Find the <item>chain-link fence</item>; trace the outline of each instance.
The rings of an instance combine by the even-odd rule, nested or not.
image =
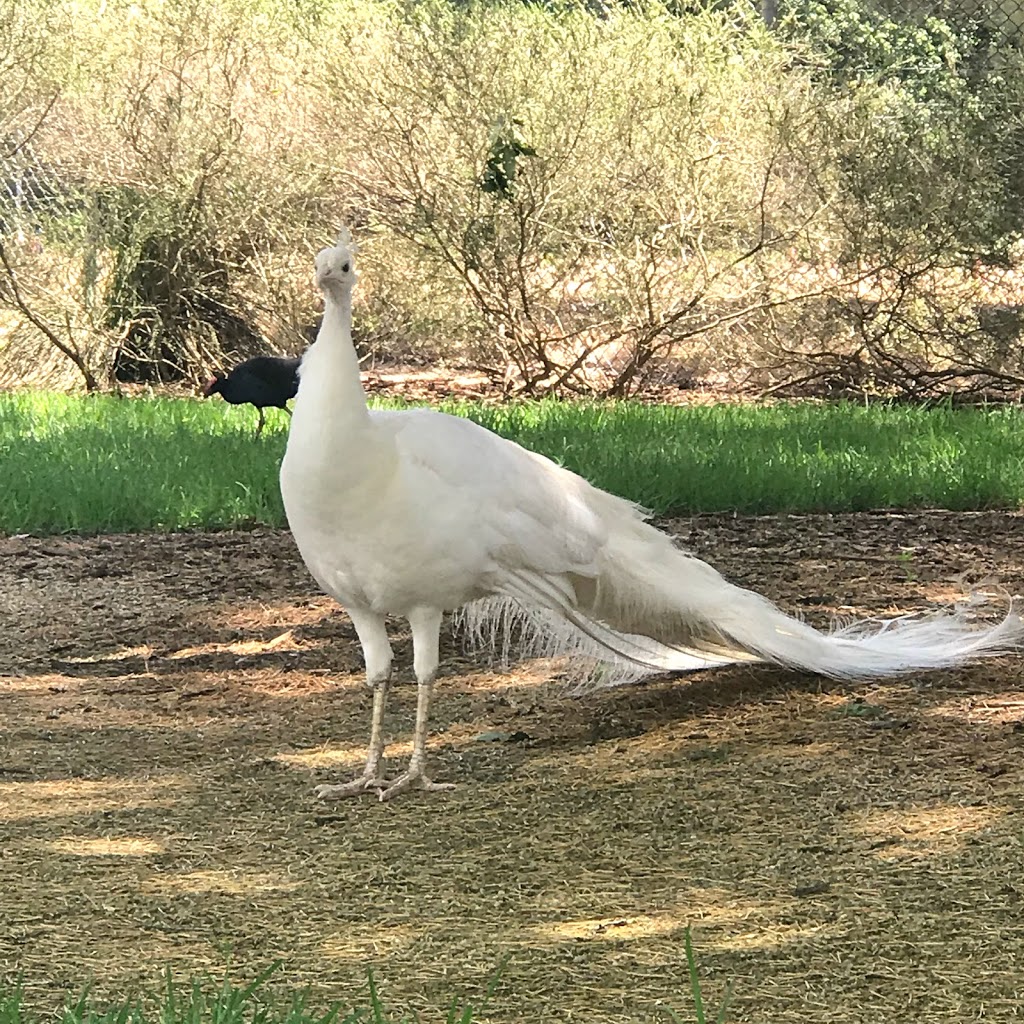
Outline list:
[[[30,235],[40,235],[44,221],[70,214],[81,205],[81,196],[72,174],[50,160],[42,158],[32,140],[9,134],[0,144],[0,235],[17,234],[22,242]]]
[[[988,25],[1005,36],[1008,41],[1019,37],[1024,30],[1024,4],[1019,0],[939,0],[935,3],[928,0],[872,0],[871,3],[857,5],[863,9],[876,12],[899,21],[913,21],[930,17],[942,19],[952,17],[967,17]],[[799,20],[807,5],[794,4],[788,0],[761,0],[760,8],[761,16],[767,25],[774,26],[781,17],[791,16]]]

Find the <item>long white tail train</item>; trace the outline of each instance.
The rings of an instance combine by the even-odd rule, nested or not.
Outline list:
[[[554,657],[567,654],[586,659],[579,678],[598,685],[612,685],[659,672],[685,672],[741,662],[763,662],[842,679],[861,679],[952,667],[979,659],[1019,651],[1024,641],[1024,625],[1012,604],[996,623],[979,624],[977,613],[989,606],[993,595],[975,595],[956,607],[914,616],[856,622],[824,633],[787,614],[759,594],[729,583],[713,567],[675,546],[668,537],[643,522],[640,511],[616,498],[604,510],[604,522],[615,519],[596,579],[576,579],[521,571],[504,576],[500,595],[470,604],[460,614],[471,639],[506,656],[513,632],[520,636],[519,650],[529,656]],[[611,666],[612,670],[589,671],[596,661]]]

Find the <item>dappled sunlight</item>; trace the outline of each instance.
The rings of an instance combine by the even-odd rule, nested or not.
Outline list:
[[[116,778],[102,781],[70,779],[0,783],[0,820],[10,821],[50,818],[145,808],[170,808],[182,795],[194,791],[197,781],[184,774],[176,773],[157,777],[148,781],[135,781]]]
[[[719,888],[706,890],[695,890],[692,895],[692,901],[686,912],[687,922],[692,926],[702,947],[733,951],[775,949],[787,944],[819,936],[829,928],[816,921],[793,922],[793,917],[797,915],[797,901],[793,898],[775,898],[755,899]]]
[[[660,912],[554,921],[525,928],[522,937],[531,943],[575,941],[601,942],[639,941],[679,934],[689,927],[699,934],[702,947],[732,950],[765,949],[818,934],[824,927],[818,924],[797,925],[779,922],[793,902],[777,899],[753,900],[723,889],[701,889],[694,891],[690,900]]]
[[[657,1018],[667,1004],[691,1020],[683,939],[689,927],[710,1006],[733,981],[736,1020],[867,1019],[879,1005],[909,1017],[893,992],[913,993],[915,1010],[1008,992],[1018,983],[999,958],[1020,917],[1021,830],[1016,809],[1024,683],[1005,662],[885,683],[840,684],[758,668],[734,669],[574,697],[571,682],[543,660],[501,668],[465,651],[446,629],[430,727],[428,771],[455,791],[324,802],[313,785],[349,781],[365,766],[372,700],[348,618],[279,558],[291,539],[263,535],[115,539],[113,552],[80,541],[82,556],[60,579],[54,606],[78,599],[63,631],[45,625],[35,640],[10,631],[0,792],[0,864],[0,960],[52,994],[94,977],[98,989],[153,981],[165,963],[177,978],[208,969],[218,977],[227,956],[247,971],[284,959],[288,985],[311,985],[319,999],[365,1000],[368,964],[395,1019],[431,1019],[456,990],[477,998],[503,956],[511,955],[489,1015],[496,1020],[552,1019],[621,1024]],[[785,603],[802,593],[869,609],[917,607],[913,580],[889,590],[869,573],[849,588],[822,569],[792,579],[751,547],[775,521],[687,519],[681,535],[717,552]],[[385,720],[386,776],[398,775],[409,759],[417,695],[408,628],[390,621],[396,677]],[[824,542],[814,519],[779,526],[787,565],[800,566],[801,550],[840,547],[849,537],[873,553],[878,524],[829,518]],[[82,586],[97,558],[134,574],[99,581],[126,601],[112,617],[109,596]],[[932,1014],[934,1020],[959,1022],[962,1012]]]
[[[154,655],[156,648],[147,644],[126,648],[120,648],[114,651],[82,657],[69,656],[61,660],[69,664],[81,665],[107,663],[137,658],[147,661]]]
[[[144,892],[162,895],[171,895],[184,893],[195,894],[219,894],[249,896],[280,891],[284,892],[296,890],[303,884],[300,880],[292,879],[272,873],[233,870],[202,870],[181,874],[166,874],[145,880],[141,887]]]
[[[239,681],[247,692],[269,698],[306,697],[316,694],[338,693],[344,695],[347,690],[354,688],[349,678],[344,674],[332,675],[316,672],[289,672],[260,670],[259,672],[246,672]]]
[[[792,905],[792,900],[779,898],[757,899],[743,896],[734,891],[719,886],[692,890],[688,901],[677,906],[676,915],[686,915],[691,923],[710,927],[749,923],[762,919],[775,919]]]
[[[70,693],[84,689],[90,681],[83,677],[49,672],[51,673],[28,674],[2,677],[3,692],[38,695],[52,701],[54,695]]]
[[[976,833],[995,824],[1010,812],[1008,807],[943,805],[935,807],[895,808],[855,812],[850,815],[849,829],[872,842],[871,848],[880,859],[892,859],[904,857],[922,857],[953,853],[963,847],[972,833]]]
[[[240,656],[251,656],[269,653],[292,652],[307,649],[308,645],[300,643],[296,640],[293,630],[288,630],[267,641],[259,640],[238,641],[230,643],[208,643],[182,648],[164,655],[170,660],[178,660],[224,653]]]
[[[354,767],[363,763],[366,758],[366,743],[348,745],[341,747],[325,747],[295,752],[286,752],[273,755],[271,759],[289,768],[311,770],[323,768],[335,768]]]
[[[801,763],[807,761],[818,761],[827,757],[830,769],[837,760],[848,761],[853,760],[856,754],[840,742],[812,741],[804,743],[785,745],[763,745],[758,752],[758,756],[764,759]]]
[[[357,926],[349,922],[339,932],[324,939],[318,946],[318,953],[329,961],[364,963],[368,957],[375,957],[397,953],[410,948],[422,935],[425,928],[408,925],[395,925],[384,922]]]
[[[669,914],[651,916],[645,915],[622,917],[614,917],[557,922],[534,926],[523,933],[532,940],[547,941],[581,940],[614,941],[649,938],[655,936],[670,934],[685,928],[689,922]]]
[[[106,837],[100,838],[78,835],[73,835],[43,842],[42,846],[56,853],[87,857],[141,857],[164,853],[167,849],[165,843],[150,837],[138,836]]]
[[[963,573],[917,584],[913,591],[931,605],[951,609],[958,606],[977,616],[981,620],[997,621],[1011,610],[1017,585],[1012,579],[1012,573],[996,575],[983,570],[979,579],[979,572],[968,569]]]
[[[718,938],[701,936],[701,941],[706,947],[724,951],[736,951],[771,950],[790,943],[812,940],[820,941],[828,936],[835,929],[824,924],[808,925],[792,925],[769,922],[762,927],[748,931],[737,932],[726,937]]]
[[[273,604],[261,603],[225,605],[209,609],[203,620],[205,625],[228,630],[243,632],[277,628],[288,629],[316,624],[339,614],[339,607],[333,599],[320,595],[301,601],[281,601]]]
[[[279,752],[270,759],[290,768],[312,770],[326,768],[362,767],[367,755],[367,744],[369,737],[369,718],[367,715],[366,728],[366,737],[354,743],[344,744],[332,744],[305,750]],[[451,746],[459,747],[472,741],[478,730],[468,725],[457,725],[441,733],[435,733],[427,738],[427,751],[437,751]],[[412,744],[411,735],[386,741],[385,758],[390,762],[406,760],[412,755]]]
[[[966,582],[943,580],[937,580],[924,584],[916,584],[913,592],[929,605],[939,609],[944,608],[952,608],[961,603],[969,601],[972,595],[970,586]],[[998,599],[996,594],[981,590],[990,600],[994,601]],[[905,608],[902,615],[908,612]]]
[[[1024,691],[1008,690],[1003,692],[980,696],[958,696],[935,705],[920,712],[923,716],[941,719],[948,719],[993,725],[1014,724],[1024,719]]]
[[[484,693],[497,697],[509,697],[514,698],[524,691],[533,691],[533,697],[541,692],[569,696],[569,685],[559,678],[557,666],[549,659],[530,659],[507,665],[493,663],[486,652],[477,652],[470,650],[463,655],[471,660],[474,670],[471,674],[445,675],[441,681],[442,687],[451,685],[457,681],[464,693]]]

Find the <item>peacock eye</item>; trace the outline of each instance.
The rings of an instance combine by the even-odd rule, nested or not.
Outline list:
[[[350,266],[348,262],[347,262],[342,265],[342,273],[346,273],[347,274],[349,272]]]

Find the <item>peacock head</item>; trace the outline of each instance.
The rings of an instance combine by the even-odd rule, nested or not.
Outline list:
[[[320,250],[315,259],[315,282],[324,293],[337,294],[350,291],[357,279],[354,267],[354,259],[357,249],[347,228],[343,227],[334,246]]]

